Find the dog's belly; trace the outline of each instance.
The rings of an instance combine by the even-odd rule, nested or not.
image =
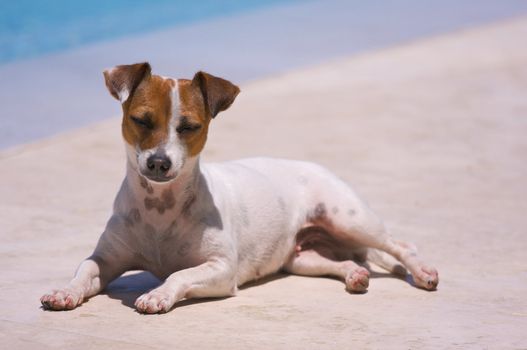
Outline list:
[[[238,253],[237,279],[238,285],[276,272],[282,268],[294,252],[296,235],[306,223],[309,210],[315,206],[316,200],[314,193],[319,190],[317,184],[322,168],[316,164],[278,159],[260,158],[251,158],[231,162],[209,165],[207,170],[215,189],[215,195],[227,199],[227,209],[222,217],[229,222],[237,243]]]
[[[277,272],[282,268],[294,251],[294,234],[290,232],[278,232],[272,234],[271,240],[268,234],[267,239],[255,242],[249,241],[239,247],[238,259],[237,282],[239,286],[249,281],[258,279]]]

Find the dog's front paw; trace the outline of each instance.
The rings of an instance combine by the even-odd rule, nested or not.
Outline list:
[[[82,303],[84,299],[82,293],[69,289],[64,289],[60,290],[53,290],[52,292],[41,297],[40,301],[45,309],[58,311],[63,310],[71,310],[75,308]]]
[[[157,313],[165,313],[169,311],[175,303],[174,296],[166,290],[159,288],[157,288],[139,297],[135,302],[135,306],[138,311],[144,313],[152,314]]]

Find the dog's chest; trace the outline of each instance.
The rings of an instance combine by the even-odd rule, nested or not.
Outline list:
[[[141,268],[150,271],[160,278],[165,278],[173,272],[200,264],[206,258],[201,256],[201,247],[202,243],[200,239],[199,231],[193,223],[181,217],[169,212],[165,213],[166,217],[154,216],[144,212],[132,211],[132,216],[127,220],[131,223],[129,239],[129,244]]]

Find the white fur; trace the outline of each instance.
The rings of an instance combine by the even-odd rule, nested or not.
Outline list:
[[[178,87],[178,82],[176,79],[172,92],[172,115],[169,122],[168,139],[164,147],[167,155],[170,159],[173,165],[166,176],[173,176],[183,165],[185,158],[187,157],[186,150],[176,131],[176,128],[181,118],[180,111],[180,103]]]
[[[123,103],[127,100],[129,96],[129,92],[127,88],[123,88],[118,92],[119,100],[122,104]]]

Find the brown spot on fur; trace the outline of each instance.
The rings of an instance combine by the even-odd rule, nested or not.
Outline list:
[[[349,209],[347,213],[349,216],[354,216],[356,213],[357,212],[353,209]]]
[[[160,214],[164,214],[165,210],[173,208],[175,204],[175,199],[171,189],[167,189],[162,192],[161,198],[153,197],[146,197],[144,201],[145,208],[148,210],[156,209]]]
[[[307,218],[307,220],[313,223],[314,223],[327,220],[327,212],[326,205],[321,202],[317,204],[312,212],[308,213]]]
[[[327,214],[327,212],[326,207],[324,203],[318,203],[314,211],[314,216],[317,218],[321,218],[326,216]]]
[[[152,185],[148,183],[148,181],[143,176],[139,175],[140,184],[142,188],[144,188],[147,192],[149,194],[153,194],[154,191]]]
[[[338,207],[334,207],[332,208],[332,212],[335,216],[339,211]]]

